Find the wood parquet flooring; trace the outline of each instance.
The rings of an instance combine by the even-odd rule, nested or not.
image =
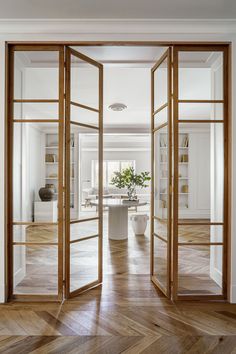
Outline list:
[[[96,288],[62,304],[50,303],[11,303],[0,306],[0,353],[35,353],[39,354],[50,353],[144,353],[236,353],[236,305],[224,303],[173,303],[162,296],[151,284],[147,275],[130,275],[124,276],[107,276],[103,287]]]
[[[221,302],[215,303],[183,302],[174,303],[163,296],[152,284],[149,277],[149,237],[143,237],[135,238],[132,234],[128,241],[121,241],[115,242],[105,239],[104,264],[104,280],[103,285],[86,292],[75,298],[59,303],[10,303],[0,305],[0,353],[13,354],[23,354],[27,353],[40,354],[48,353],[53,354],[60,353],[73,354],[77,353],[90,354],[114,354],[123,353],[127,354],[190,353],[217,353],[221,354],[236,353],[236,305]],[[200,264],[201,271],[206,269],[207,265]],[[202,259],[208,254],[202,254]]]

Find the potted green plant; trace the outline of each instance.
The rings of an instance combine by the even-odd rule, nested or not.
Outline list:
[[[136,189],[136,187],[145,188],[149,186],[147,185],[149,184],[145,183],[151,180],[150,173],[145,171],[146,172],[141,172],[140,174],[136,174],[134,169],[133,167],[129,167],[125,169],[124,169],[120,172],[116,171],[115,173],[114,171],[114,176],[111,181],[111,184],[115,186],[120,189],[125,188],[127,188],[127,192],[128,198],[130,201],[137,200]]]

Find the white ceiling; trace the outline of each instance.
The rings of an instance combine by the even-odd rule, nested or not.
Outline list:
[[[236,0],[144,0],[68,0],[7,0],[0,0],[0,18],[17,19],[46,18],[77,19],[84,18],[111,19],[118,18],[123,19],[128,18],[137,19],[179,19],[231,19],[236,18]]]

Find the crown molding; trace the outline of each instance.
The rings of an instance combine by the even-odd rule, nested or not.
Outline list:
[[[109,33],[110,34],[136,34],[140,33],[145,34],[168,34],[172,33],[179,34],[185,33],[192,34],[201,33],[208,34],[231,34],[236,33],[236,19],[229,19],[225,20],[221,19],[205,19],[203,20],[191,19],[124,19],[58,19],[0,19],[0,34],[83,34],[89,34],[94,33],[105,34]]]

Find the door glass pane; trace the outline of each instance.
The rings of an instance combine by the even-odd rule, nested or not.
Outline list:
[[[184,243],[202,243],[219,242],[223,242],[223,226],[221,225],[201,225],[201,221],[196,221],[196,225],[179,225],[178,228],[178,236],[179,242]],[[188,221],[187,219],[186,222]]]
[[[204,220],[214,222],[223,222],[224,198],[224,132],[222,123],[206,123],[202,124],[198,123],[184,123],[179,125],[179,143],[181,146],[179,149],[179,204],[179,219],[184,220],[190,219],[199,220]]]
[[[58,110],[59,108],[58,103],[46,103],[42,102],[44,103],[14,103],[14,111],[13,118],[16,119],[23,119],[21,120],[28,119],[32,120],[41,119],[47,120],[50,119],[57,119],[59,118],[58,114]]]
[[[71,104],[71,121],[79,123],[91,125],[97,127],[98,127],[99,121],[99,114],[96,112],[81,108]]]
[[[204,246],[192,245],[190,246],[179,246],[178,257],[178,295],[184,295],[188,294],[193,295],[222,295],[222,268],[223,246],[210,246],[208,245]]]
[[[154,275],[165,291],[167,287],[167,278],[168,274],[167,263],[168,265],[167,258],[167,243],[162,241],[158,237],[154,236]]]
[[[181,51],[179,54],[179,99],[206,100],[223,100],[223,52],[217,52],[197,51],[187,52]]]
[[[77,243],[70,244],[70,290],[71,292],[97,280],[98,278],[98,237],[87,240],[81,241]]]
[[[166,107],[159,112],[155,114],[154,119],[154,128],[157,128],[164,124],[168,122],[168,107]]]
[[[160,129],[154,133],[154,215],[156,218],[154,224],[154,232],[160,236],[166,238],[167,236],[167,229],[168,225],[167,223],[168,191],[168,142],[167,127],[165,127]]]
[[[154,111],[164,104],[168,102],[168,91],[167,93],[168,86],[167,88],[168,80],[168,79],[167,58],[165,59],[159,67],[155,70],[154,75]]]
[[[58,99],[59,87],[59,51],[16,51],[14,54],[14,99]]]
[[[194,120],[198,121],[203,120],[211,120],[215,121],[224,119],[223,112],[223,104],[219,103],[179,103],[179,119],[182,120]]]
[[[13,141],[13,221],[36,222],[57,222],[58,218],[57,202],[58,196],[59,148],[58,124],[53,123],[14,123],[13,132],[14,130]],[[41,190],[44,187],[50,188],[49,191]],[[42,193],[40,198],[39,193],[40,189]]]
[[[57,295],[58,289],[58,246],[40,245],[41,246],[29,245],[15,245],[13,248],[13,264],[14,268],[13,281],[13,294],[26,294],[31,295],[35,294],[40,295]]]
[[[92,220],[90,221],[83,222],[72,224],[71,223],[70,230],[70,240],[72,241],[85,238],[86,237],[95,236],[93,235],[98,235],[98,220]]]
[[[99,138],[98,131],[95,129],[81,127],[71,123],[71,138],[70,147],[71,151],[70,180],[70,203],[71,207],[70,212],[71,220],[83,219],[98,216],[99,174],[93,173],[92,168],[94,164],[94,161],[98,161],[99,153]]]
[[[71,58],[71,101],[91,107],[97,109],[99,108],[99,69],[95,66],[76,57],[76,56],[72,55]]]
[[[38,243],[57,243],[58,241],[58,226],[56,225],[48,225],[40,224],[42,225],[36,224],[38,225],[31,224],[33,225],[14,225],[13,228],[13,241],[16,242]]]

